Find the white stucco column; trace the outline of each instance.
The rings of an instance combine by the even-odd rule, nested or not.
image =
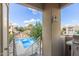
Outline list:
[[[43,33],[42,31],[43,37],[42,36],[43,42],[42,40],[43,48],[42,46],[43,50],[43,55],[46,56],[51,56],[52,54],[52,27],[51,18],[52,12],[51,14],[52,10],[52,7],[51,9],[49,4],[45,4],[43,12]]]
[[[2,4],[2,27],[3,31],[2,31],[3,43],[3,56],[7,56],[8,54],[8,12],[7,5],[6,4]]]
[[[62,48],[63,45],[63,41],[61,37],[60,39],[61,26],[61,18],[60,20],[61,17],[60,12],[60,8],[59,4],[54,4],[52,7],[52,15],[56,18],[53,19],[52,26],[52,55],[57,56],[62,55],[63,49],[62,50],[63,46]]]

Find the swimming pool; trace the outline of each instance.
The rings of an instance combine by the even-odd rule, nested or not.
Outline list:
[[[19,44],[21,42],[24,48],[28,48],[34,43],[33,38],[29,37],[30,38],[17,38],[15,41],[15,43]]]

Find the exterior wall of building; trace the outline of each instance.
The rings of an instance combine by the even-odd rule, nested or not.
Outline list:
[[[66,29],[64,32],[66,32],[62,34],[64,35],[72,35],[78,33],[75,31],[79,31],[79,25],[77,25],[71,26],[69,25],[65,27],[62,27]]]

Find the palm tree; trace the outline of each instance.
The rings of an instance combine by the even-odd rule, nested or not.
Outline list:
[[[42,38],[42,26],[40,22],[37,22],[32,28],[30,33],[30,37],[33,37],[36,41],[39,37]]]
[[[37,22],[32,28],[30,32],[30,37],[33,37],[35,42],[39,42],[38,45],[40,48],[40,53],[41,55],[41,51],[42,39],[42,24],[39,22]]]

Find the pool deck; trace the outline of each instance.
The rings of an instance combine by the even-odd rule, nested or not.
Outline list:
[[[33,54],[32,52],[37,51],[35,49],[35,47],[38,45],[35,45],[34,49],[33,47],[34,51],[32,51],[32,49],[31,47],[28,51],[27,49],[29,48],[24,48],[22,42],[20,40],[20,42],[15,44],[16,48],[16,55],[19,56],[34,56],[34,55],[38,56],[38,54],[36,53]],[[13,41],[12,41],[9,46],[9,55],[12,56],[13,56]],[[39,54],[39,49],[38,52]]]
[[[15,44],[16,48],[16,54],[19,55],[24,53],[25,52],[25,48],[23,47],[22,42],[20,42],[17,44],[18,43]],[[13,54],[13,41],[12,41],[9,46],[9,55],[12,56]]]

